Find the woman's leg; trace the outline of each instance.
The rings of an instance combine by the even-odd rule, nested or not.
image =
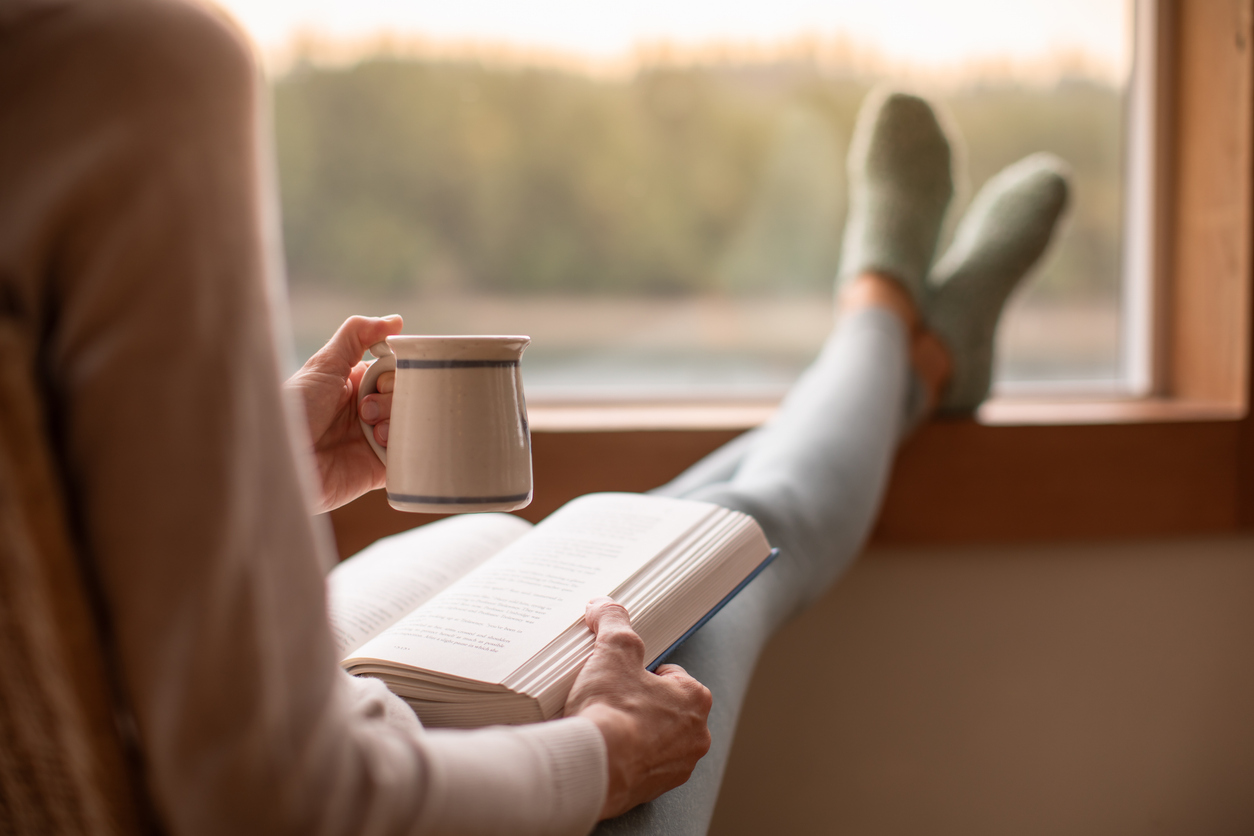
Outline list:
[[[861,547],[879,505],[902,424],[907,391],[909,336],[902,321],[886,309],[867,308],[848,316],[786,400],[774,422],[749,446],[730,480],[695,489],[689,496],[745,511],[760,521],[771,543],[781,549],[781,557],[670,658],[713,691],[715,699],[709,722],[714,743],[687,784],[602,826],[597,833],[704,833],[712,814],[741,703],[760,650],[781,623],[819,593],[847,567]]]
[[[715,450],[687,469],[673,480],[649,492],[655,495],[675,497],[688,497],[697,490],[713,484],[731,481],[744,458],[756,443],[762,432],[761,427],[746,432]]]
[[[918,392],[912,389],[911,365],[934,384],[949,373],[927,348],[942,345],[952,353],[954,385],[946,395],[945,405],[972,408],[986,392],[993,330],[1005,298],[1043,251],[1065,201],[1066,188],[1055,161],[1039,157],[1008,169],[979,194],[931,285],[898,284],[916,300],[927,299],[939,315],[939,337],[911,338],[916,311],[875,293],[870,305],[860,290],[877,285],[884,270],[874,261],[845,293],[859,298],[768,425],[712,455],[659,492],[715,502],[754,515],[781,557],[670,658],[711,689],[715,698],[709,722],[714,744],[687,784],[600,827],[597,834],[704,834],[713,811],[741,704],[760,651],[778,626],[824,592],[854,559],[870,530],[885,487],[897,441],[916,417]],[[903,99],[892,99],[873,105],[858,127],[873,123],[879,132],[863,130],[862,165],[883,164],[887,155],[874,142],[893,135],[893,106]],[[913,269],[908,263],[895,265],[896,277]],[[954,389],[968,402],[955,404]],[[894,235],[906,231],[899,218]],[[905,100],[910,110],[919,100]]]

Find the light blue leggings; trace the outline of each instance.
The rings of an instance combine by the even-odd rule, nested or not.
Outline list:
[[[680,665],[711,690],[715,699],[709,721],[713,747],[685,785],[598,827],[595,834],[705,834],[712,816],[740,708],[758,657],[765,643],[781,625],[823,594],[860,551],[874,522],[906,415],[910,382],[907,333],[900,320],[886,311],[871,307],[846,316],[813,364],[795,384],[772,422],[716,451],[655,493],[710,501],[748,513],[762,525],[771,544],[781,549],[779,558],[667,661]]]

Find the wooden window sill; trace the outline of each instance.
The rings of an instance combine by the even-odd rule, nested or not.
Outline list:
[[[775,412],[777,405],[772,401],[723,401],[719,402],[599,403],[544,403],[529,406],[529,420],[532,430],[539,433],[665,431],[702,431],[747,430],[765,423]],[[1246,412],[1240,405],[1211,401],[1187,401],[1162,398],[1016,398],[995,399],[984,405],[976,416],[978,423],[989,426],[1022,426],[1150,423],[1204,421],[1239,421]]]
[[[1141,400],[1050,402],[994,401],[982,409],[978,419],[938,420],[924,426],[901,446],[873,540],[891,544],[1023,542],[1163,537],[1232,532],[1254,526],[1254,421],[1237,408],[1222,404]],[[709,404],[692,407],[657,405],[543,406],[532,410],[535,500],[520,514],[534,522],[581,493],[607,490],[645,491],[668,481],[692,463],[771,415],[772,404]],[[435,518],[392,510],[378,490],[332,513],[340,555],[352,554],[377,538]]]

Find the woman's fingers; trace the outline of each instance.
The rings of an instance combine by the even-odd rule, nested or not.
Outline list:
[[[659,666],[655,672],[657,676],[666,677],[671,677],[691,679],[684,668],[678,665],[668,663]]]
[[[607,597],[593,599],[586,607],[585,621],[596,637],[593,652],[573,686],[566,707],[566,715],[580,714],[596,724],[605,739],[610,778],[602,818],[619,814],[686,781],[698,761],[708,750],[710,743],[707,720],[712,700],[709,691],[677,665],[663,665],[655,676],[644,669],[644,643],[632,627],[627,609]]]
[[[358,415],[361,420],[372,426],[373,435],[377,443],[386,447],[390,428],[390,418],[395,380],[395,372],[383,372],[376,380],[376,392],[364,397],[358,405]],[[354,369],[355,380],[359,383],[361,375]],[[361,364],[363,372],[366,364]]]
[[[367,423],[373,425],[390,419],[391,408],[393,399],[391,394],[376,394],[369,395],[362,399],[358,409],[361,419]]]
[[[607,597],[599,597],[591,601],[586,607],[585,620],[596,637],[595,651],[613,658],[617,666],[628,668],[643,668],[645,647],[643,641],[632,627],[629,615],[625,607]]]
[[[361,420],[372,426],[372,432],[377,443],[386,447],[390,428],[390,417],[392,401],[392,394],[371,394],[362,399],[358,411]]]
[[[361,420],[372,426],[375,441],[386,448],[390,427],[390,418],[395,382],[395,372],[388,371],[379,375],[375,383],[376,392],[362,398],[358,406],[358,413]],[[356,379],[360,382],[360,374]],[[364,370],[366,364],[361,364]]]
[[[324,371],[337,370],[346,378],[370,346],[400,332],[404,324],[399,314],[385,317],[350,316],[340,327],[324,347],[319,350],[310,361]]]
[[[390,427],[390,417],[393,398],[392,392],[395,377],[394,373],[389,372],[383,374],[378,378],[379,392],[364,397],[358,407],[359,417],[368,424],[372,425],[375,440],[382,446],[386,446]],[[386,378],[386,392],[383,386]]]

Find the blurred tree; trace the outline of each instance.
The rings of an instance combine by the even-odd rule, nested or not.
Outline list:
[[[276,131],[288,261],[293,282],[381,292],[452,287],[481,291],[637,294],[758,293],[782,287],[798,290],[826,287],[836,260],[843,204],[840,150],[871,79],[819,68],[813,61],[645,67],[627,78],[603,78],[539,68],[380,58],[344,68],[297,67],[275,83]],[[981,84],[945,94],[942,102],[966,138],[967,179],[976,187],[1001,167],[1033,151],[1050,150],[1070,162],[1076,193],[1069,223],[1034,292],[1102,297],[1118,292],[1123,111],[1120,89],[1090,80],[1066,79],[1056,85]]]
[[[780,290],[810,292],[830,286],[835,269],[844,209],[844,174],[839,142],[828,119],[808,106],[794,105],[782,116],[762,181],[739,236],[729,249],[722,271],[726,288],[739,292]]]

